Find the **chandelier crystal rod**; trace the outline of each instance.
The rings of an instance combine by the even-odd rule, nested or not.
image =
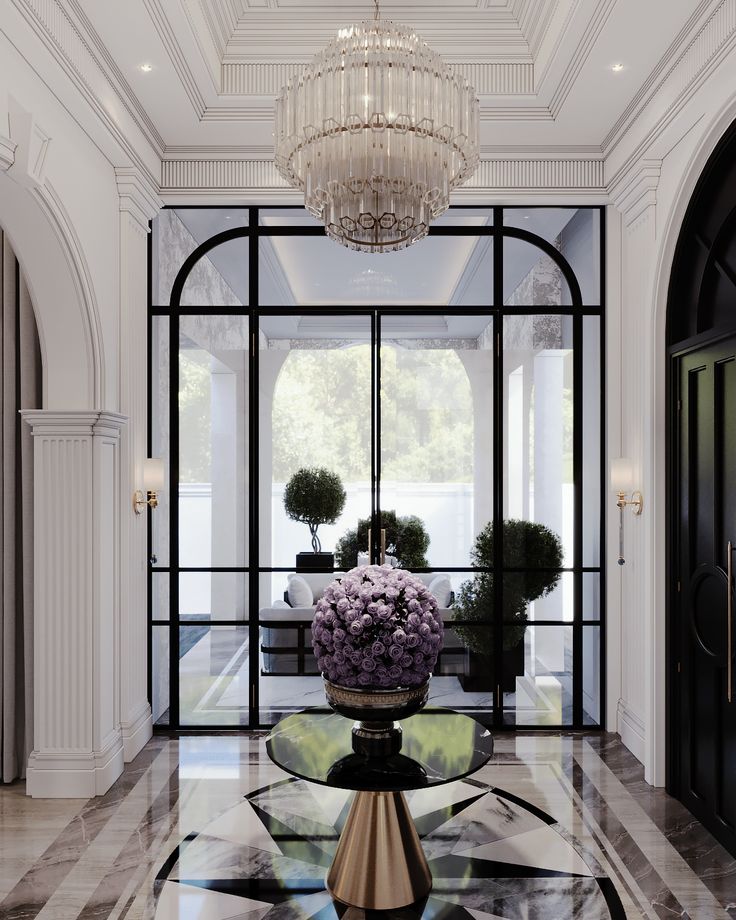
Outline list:
[[[284,87],[276,102],[275,165],[288,184],[304,192],[306,209],[324,224],[327,235],[351,249],[368,252],[387,252],[407,247],[427,235],[430,223],[447,210],[451,192],[468,180],[480,161],[479,104],[474,90],[463,76],[453,71],[410,27],[380,19],[380,0],[374,0],[374,19],[340,29],[336,38]]]

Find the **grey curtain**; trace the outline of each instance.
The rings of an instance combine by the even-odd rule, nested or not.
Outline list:
[[[38,336],[30,295],[7,237],[0,227],[0,347],[2,358],[0,404],[1,411],[0,446],[0,474],[2,478],[2,514],[0,522],[0,586],[0,779],[5,783],[24,776],[33,741],[33,489],[32,439],[29,426],[24,424],[19,413],[21,409],[41,407],[41,360]]]

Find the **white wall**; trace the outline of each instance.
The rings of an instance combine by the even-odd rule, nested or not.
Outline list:
[[[666,779],[665,740],[665,512],[666,456],[665,427],[665,328],[667,289],[675,244],[688,202],[710,153],[736,114],[734,4],[723,3],[705,31],[695,39],[620,141],[615,138],[606,162],[607,176],[616,210],[609,215],[609,308],[608,341],[609,457],[626,456],[633,458],[645,504],[641,517],[625,513],[626,566],[615,566],[616,517],[613,496],[609,496],[609,608],[610,630],[609,723],[618,728],[625,743],[644,762],[647,781],[661,785]]]
[[[151,715],[147,700],[145,518],[134,515],[131,501],[145,455],[147,222],[157,210],[157,155],[149,147],[134,157],[122,136],[116,138],[102,110],[90,103],[72,69],[47,50],[38,21],[22,5],[0,0],[0,222],[10,237],[30,286],[39,327],[44,371],[43,410],[24,414],[34,433],[35,474],[34,748],[28,767],[28,792],[38,796],[85,796],[104,793],[151,735]],[[68,23],[64,41],[80,67],[85,47],[73,26]]]

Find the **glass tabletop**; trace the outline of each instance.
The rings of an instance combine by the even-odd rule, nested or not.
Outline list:
[[[493,741],[490,731],[470,717],[444,708],[427,708],[411,717],[401,721],[402,737],[400,753],[378,757],[371,757],[353,752],[352,735],[353,721],[333,712],[320,709],[308,709],[282,719],[273,729],[266,741],[267,752],[272,761],[290,774],[314,783],[359,791],[402,791],[438,785],[461,779],[483,766],[492,757]]]

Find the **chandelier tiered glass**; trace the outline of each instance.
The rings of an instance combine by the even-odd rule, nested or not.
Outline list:
[[[473,87],[455,72],[408,27],[378,19],[347,27],[298,75],[287,84],[276,101],[275,163],[286,182],[304,192],[306,209],[325,225],[327,236],[352,249],[369,252],[386,252],[405,248],[428,234],[429,224],[449,207],[450,193],[470,177],[479,164],[479,104]]]

